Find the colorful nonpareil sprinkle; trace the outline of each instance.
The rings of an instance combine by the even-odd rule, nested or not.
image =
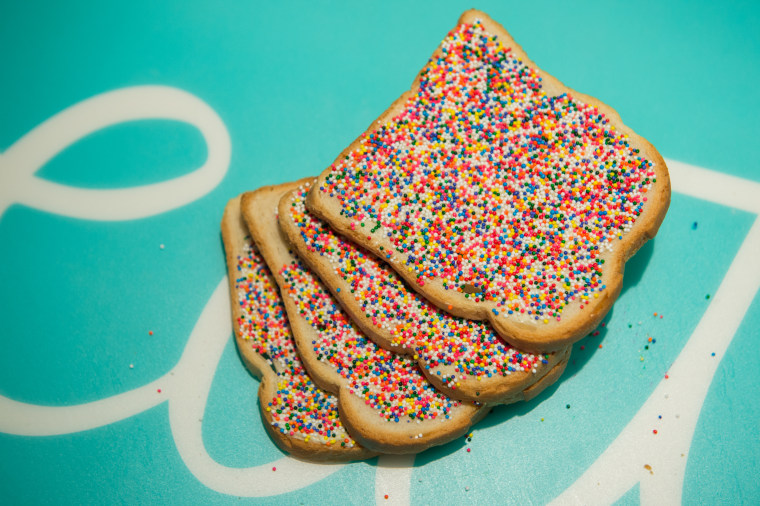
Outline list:
[[[361,307],[361,311],[377,330],[391,337],[391,344],[405,348],[424,360],[424,368],[435,369],[441,366],[453,366],[453,373],[438,374],[446,385],[455,389],[458,383],[472,376],[478,380],[497,376],[506,377],[515,372],[535,373],[540,366],[548,363],[548,356],[523,353],[502,342],[488,324],[454,317],[442,311],[408,288],[393,270],[364,250],[336,234],[323,222],[309,213],[305,206],[305,199],[310,187],[304,185],[293,192],[288,217],[296,225],[308,251],[320,254],[333,273],[347,284],[351,295]]]
[[[247,238],[243,255],[238,257],[236,287],[242,315],[237,321],[241,337],[255,352],[265,358],[277,375],[276,392],[266,409],[270,413],[273,425],[283,434],[306,441],[353,448],[356,444],[347,434],[338,417],[337,398],[319,389],[308,376],[297,354],[283,304],[271,274],[252,242]]]
[[[544,90],[541,77],[477,23],[460,25],[451,32],[421,74],[418,91],[406,101],[400,113],[361,138],[356,148],[332,165],[319,190],[338,201],[342,215],[352,220],[352,228],[384,233],[395,249],[387,255],[404,254],[404,268],[423,286],[428,279],[440,279],[445,289],[457,291],[470,300],[495,302],[494,314],[516,314],[541,323],[560,318],[567,305],[576,300],[581,308],[605,289],[602,279],[604,255],[633,225],[642,210],[655,177],[654,165],[628,144],[627,135],[615,129],[600,110],[567,94],[549,96]]]
[[[460,404],[434,389],[424,377],[415,362],[407,357],[385,350],[366,338],[342,310],[319,280],[299,261],[294,261],[281,268],[280,273],[285,280],[284,291],[297,305],[299,313],[315,331],[316,339],[312,341],[313,351],[318,360],[333,367],[340,376],[346,380],[350,392],[362,399],[384,419],[395,422],[414,420],[419,421],[433,419],[444,421],[450,417],[451,410]]]

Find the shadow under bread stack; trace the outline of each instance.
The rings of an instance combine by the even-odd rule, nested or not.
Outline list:
[[[623,124],[615,111],[593,98],[571,90],[533,64],[504,29],[480,11],[466,11],[406,92],[317,178],[263,188],[229,201],[223,224],[237,341],[244,362],[264,377],[259,391],[262,413],[274,442],[301,458],[324,460],[362,459],[377,453],[410,453],[448,442],[466,433],[493,405],[529,400],[558,379],[567,363],[571,345],[600,323],[619,293],[625,261],[657,231],[668,207],[670,190],[667,168],[654,147]]]

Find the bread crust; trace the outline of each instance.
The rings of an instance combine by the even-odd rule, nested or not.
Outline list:
[[[247,369],[261,381],[258,392],[259,405],[264,425],[271,438],[280,449],[304,460],[323,462],[335,462],[361,460],[374,457],[377,453],[359,445],[349,448],[336,445],[327,445],[316,440],[307,441],[281,433],[274,427],[271,413],[264,409],[275,399],[278,376],[274,369],[244,338],[238,325],[238,321],[243,315],[238,299],[238,291],[235,283],[237,259],[244,254],[244,247],[248,233],[240,211],[240,197],[235,197],[228,202],[225,208],[221,224],[222,235],[227,266],[231,301],[231,314],[236,346],[240,356]]]
[[[355,422],[356,420],[365,419],[370,415],[362,412],[371,410],[357,398],[348,394],[347,390],[342,390],[340,396],[341,408],[346,415],[344,425],[355,440],[361,444],[375,449],[384,453],[409,453],[399,446],[397,438],[389,438],[382,434],[376,434],[372,427]],[[563,355],[552,368],[534,383],[522,390],[516,392],[496,404],[508,404],[523,401],[531,401],[547,388],[556,382],[563,373],[569,358],[569,351],[564,350],[558,353]],[[448,433],[431,435],[428,442],[432,446],[445,443],[455,438],[460,437],[467,433],[471,424],[475,423],[484,417],[488,412],[488,408],[476,413],[471,422],[465,423],[461,420],[455,420]],[[413,431],[407,431],[406,437],[413,437]],[[491,407],[495,404],[489,404],[487,408]]]
[[[417,453],[430,447],[450,441],[460,436],[490,410],[489,406],[472,403],[463,403],[453,408],[448,419],[413,420],[405,416],[397,423],[384,421],[373,408],[365,405],[364,400],[349,391],[349,383],[331,366],[320,361],[311,345],[318,335],[315,329],[300,315],[295,301],[283,291],[286,281],[280,272],[281,268],[295,260],[275,218],[275,209],[282,195],[304,183],[305,179],[293,183],[264,187],[243,195],[241,204],[244,217],[256,245],[271,269],[282,294],[297,347],[303,363],[315,383],[324,389],[338,395],[340,418],[350,435],[363,446],[372,450],[385,453]]]
[[[329,167],[321,173],[315,186],[308,196],[307,206],[312,213],[330,224],[332,228],[378,256],[383,257],[381,247],[395,253],[389,263],[413,288],[442,309],[464,318],[489,321],[495,330],[508,342],[517,348],[532,352],[552,352],[572,344],[593,330],[607,313],[621,291],[625,263],[647,241],[655,236],[663,220],[670,202],[670,181],[667,167],[661,155],[649,142],[624,124],[615,110],[597,99],[569,88],[535,64],[502,26],[480,11],[470,10],[462,14],[456,26],[478,20],[491,35],[495,35],[504,46],[510,48],[515,56],[537,72],[542,79],[543,89],[549,97],[567,93],[581,101],[598,108],[618,131],[629,136],[630,147],[639,149],[643,156],[655,164],[655,181],[647,194],[647,200],[632,229],[624,234],[621,240],[616,240],[614,251],[599,256],[605,261],[600,282],[607,287],[581,311],[579,301],[568,303],[562,315],[562,321],[538,325],[532,322],[521,321],[503,311],[495,315],[496,303],[492,301],[474,302],[458,292],[444,289],[441,278],[426,278],[424,285],[418,284],[414,274],[404,268],[408,255],[397,251],[387,236],[388,229],[380,225],[371,233],[367,229],[355,230],[351,229],[352,219],[342,216],[338,201],[319,190],[330,171]],[[411,89],[403,94],[363,133],[336,158],[336,163],[359,146],[361,139],[398,114],[407,102],[418,90],[426,65],[413,82]],[[439,45],[432,57],[440,55],[442,51]]]
[[[555,380],[560,376],[555,372],[563,370],[571,351],[569,346],[547,355],[547,363],[538,365],[535,373],[530,371],[516,371],[504,377],[499,374],[459,377],[454,389],[442,380],[455,374],[455,367],[442,365],[432,367],[427,358],[427,353],[409,345],[394,345],[391,331],[374,324],[362,309],[360,301],[351,294],[351,286],[337,273],[334,265],[316,251],[309,249],[290,213],[290,207],[297,192],[301,191],[302,184],[283,195],[279,202],[279,221],[280,227],[290,245],[313,272],[315,272],[357,326],[361,328],[365,335],[384,348],[392,351],[411,355],[416,354],[416,358],[421,370],[432,384],[451,398],[467,401],[475,401],[491,404],[506,404],[526,399],[526,392],[541,380],[546,388],[549,377]]]

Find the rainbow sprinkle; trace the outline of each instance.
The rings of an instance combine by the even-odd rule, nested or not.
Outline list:
[[[527,66],[478,23],[458,25],[443,41],[440,54],[432,58],[422,73],[419,88],[394,118],[362,137],[357,147],[331,166],[319,190],[338,201],[342,216],[349,218],[353,229],[385,234],[397,253],[405,255],[404,265],[420,285],[431,279],[440,279],[445,289],[460,292],[468,300],[495,302],[494,314],[520,315],[532,321],[560,320],[563,310],[574,300],[582,307],[606,288],[602,281],[603,255],[632,227],[647,200],[647,192],[656,180],[653,163],[643,158],[598,109],[568,95],[547,96],[537,71]]]
[[[435,369],[441,366],[453,366],[455,373],[443,375],[437,371],[446,385],[455,389],[458,383],[470,376],[478,380],[498,376],[506,377],[517,371],[534,373],[543,364],[548,364],[548,356],[522,353],[501,341],[488,324],[450,316],[408,289],[396,273],[372,255],[336,234],[323,222],[311,215],[304,206],[309,187],[305,184],[293,193],[288,217],[297,227],[308,251],[315,252],[322,256],[335,275],[344,281],[366,317],[379,331],[390,335],[394,346],[401,346],[423,358],[427,369]]]
[[[283,266],[279,272],[284,279],[283,292],[293,300],[300,314],[314,329],[317,339],[312,341],[313,352],[318,360],[333,367],[346,381],[350,392],[364,400],[365,404],[376,410],[381,417],[388,421],[399,422],[405,417],[418,421],[436,419],[443,421],[449,418],[452,409],[460,405],[436,390],[424,377],[415,362],[406,357],[385,350],[366,338],[341,309],[320,281],[299,261],[294,261]]]
[[[240,336],[255,352],[265,358],[277,375],[276,392],[266,409],[272,418],[272,424],[283,434],[309,442],[353,448],[356,444],[346,432],[338,417],[337,398],[319,389],[308,376],[297,354],[283,304],[271,274],[252,242],[246,238],[243,254],[237,258],[238,277],[234,280],[242,315],[237,320]]]

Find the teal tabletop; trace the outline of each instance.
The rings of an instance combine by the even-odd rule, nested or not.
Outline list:
[[[0,9],[0,45],[3,55],[0,97],[0,502],[74,504],[152,503],[427,504],[470,502],[478,504],[599,504],[760,503],[760,220],[760,165],[757,158],[760,97],[751,83],[760,81],[760,5],[756,2],[484,1],[474,6],[467,2],[220,2],[135,0],[131,2],[5,2]],[[505,27],[536,63],[569,86],[610,104],[632,128],[652,142],[665,157],[672,177],[672,204],[658,235],[627,263],[622,294],[598,330],[576,345],[564,376],[532,402],[497,407],[465,438],[414,456],[385,456],[351,464],[319,465],[296,460],[276,448],[262,424],[256,397],[259,382],[248,373],[234,348],[220,222],[225,201],[243,191],[317,174],[402,93],[464,10],[480,8]]]

